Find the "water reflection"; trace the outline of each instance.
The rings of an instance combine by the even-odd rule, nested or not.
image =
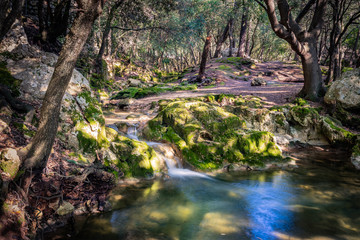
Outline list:
[[[225,175],[218,179],[209,179],[202,177],[190,176],[165,180],[159,180],[125,188],[120,188],[112,194],[112,199],[117,210],[107,214],[97,215],[87,219],[80,229],[80,233],[73,239],[194,239],[198,240],[209,239],[359,239],[360,233],[360,180],[358,174],[349,172],[334,172],[334,170],[315,167],[291,172],[278,171],[269,173],[260,173]]]

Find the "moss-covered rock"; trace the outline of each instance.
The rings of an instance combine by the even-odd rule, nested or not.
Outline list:
[[[6,149],[1,152],[0,153],[0,165],[1,177],[4,181],[8,181],[14,179],[17,174],[18,173],[21,162],[17,153],[15,149],[8,148],[10,149]]]
[[[152,175],[157,172],[161,172],[161,159],[157,155],[155,151],[144,142],[137,141],[120,135],[118,135],[111,144],[110,149],[117,156],[114,158],[106,157],[105,160],[107,164],[114,164],[121,169],[124,173],[125,177],[144,177]]]
[[[273,141],[273,135],[268,132],[251,131],[247,130],[245,121],[231,112],[227,111],[220,107],[218,102],[212,103],[209,101],[224,101],[217,96],[213,98],[209,97],[199,100],[183,100],[171,102],[164,106],[158,116],[148,123],[143,132],[144,136],[153,140],[164,140],[175,144],[179,149],[186,160],[196,168],[204,170],[219,168],[225,164],[230,163],[240,162],[252,165],[263,165],[267,160],[281,159],[281,152]],[[205,99],[209,102],[201,101]]]

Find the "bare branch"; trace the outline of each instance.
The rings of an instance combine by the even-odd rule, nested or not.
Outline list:
[[[265,5],[259,0],[255,0],[266,12],[267,10],[267,9]]]
[[[303,9],[298,15],[295,20],[297,23],[301,23],[300,22],[303,18],[308,12],[311,8],[311,7],[315,2],[315,0],[309,0],[309,1],[305,6]]]
[[[113,29],[118,29],[124,31],[142,31],[151,30],[158,29],[168,32],[169,30],[169,29],[162,27],[152,27],[136,28],[126,28],[115,26],[110,27]]]

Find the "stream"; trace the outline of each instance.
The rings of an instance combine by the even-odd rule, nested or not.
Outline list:
[[[215,178],[207,175],[182,168],[178,160],[170,159],[156,147],[159,143],[148,142],[166,161],[168,169],[168,178],[151,180],[144,180],[130,185],[124,184],[113,190],[110,197],[114,211],[96,215],[77,218],[76,225],[77,235],[71,239],[85,240],[98,239],[110,240],[115,239],[169,239],[174,240],[178,239],[187,240],[196,239],[200,240],[215,239],[252,239],[256,240],[291,239],[360,239],[360,178],[359,174],[342,166],[341,161],[344,153],[308,150],[300,150],[298,154],[303,162],[302,166],[290,171],[281,170],[258,172],[237,172],[220,174]],[[138,140],[136,133],[136,128],[129,128],[128,136]]]

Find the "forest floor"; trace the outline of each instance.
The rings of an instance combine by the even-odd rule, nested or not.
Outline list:
[[[131,109],[142,109],[147,105],[154,101],[165,99],[184,98],[195,97],[213,94],[217,94],[250,95],[261,97],[265,103],[265,107],[270,107],[276,105],[281,105],[292,101],[303,86],[303,76],[301,66],[293,63],[275,62],[256,63],[251,66],[242,66],[240,71],[236,65],[228,63],[221,63],[217,58],[209,62],[206,68],[206,76],[216,79],[217,85],[201,87],[196,90],[190,91],[186,91],[168,92],[135,100],[131,106]],[[267,85],[257,86],[251,86],[251,81],[256,78],[260,78],[266,81]],[[199,68],[193,68],[191,72],[186,74],[179,82],[183,81],[197,74]]]

